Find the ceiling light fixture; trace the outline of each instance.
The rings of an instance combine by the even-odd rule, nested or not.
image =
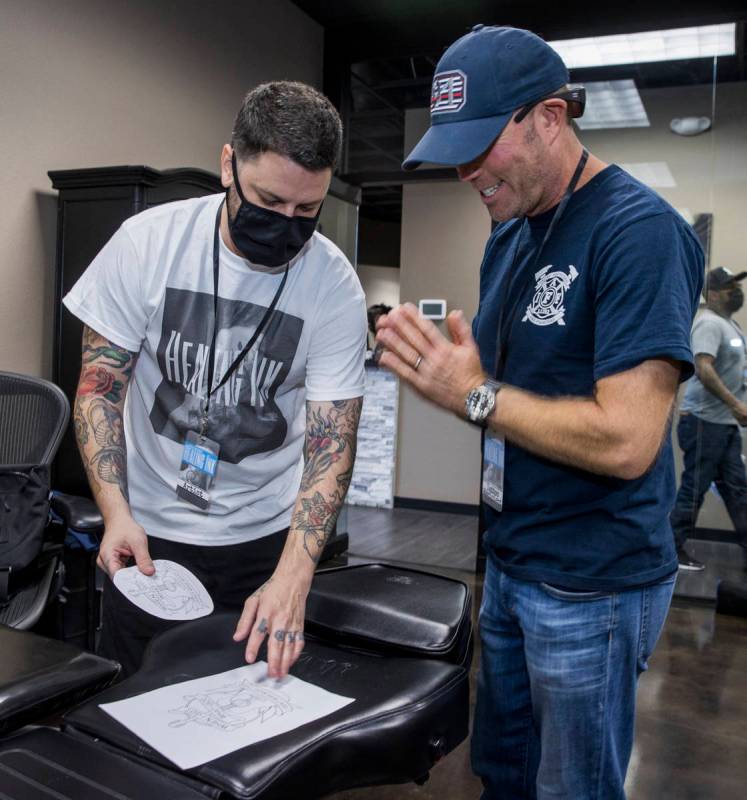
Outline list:
[[[699,58],[734,55],[736,51],[736,23],[722,24],[604,36],[552,41],[548,43],[562,58],[569,69]]]
[[[586,108],[583,116],[575,120],[579,128],[583,130],[614,128],[649,127],[650,122],[635,83],[631,78],[623,80],[590,82],[584,84],[586,91]]]
[[[682,136],[694,136],[707,131],[711,128],[711,118],[704,116],[697,117],[691,116],[672,119],[670,123],[670,129],[675,133]]]

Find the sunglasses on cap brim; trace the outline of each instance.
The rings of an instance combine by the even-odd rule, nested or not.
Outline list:
[[[514,118],[514,123],[520,123],[530,112],[534,107],[546,100],[553,99],[561,99],[567,101],[569,113],[572,118],[578,118],[582,116],[585,110],[586,98],[586,90],[582,87],[577,87],[555,93],[537,100],[522,107],[518,112]]]

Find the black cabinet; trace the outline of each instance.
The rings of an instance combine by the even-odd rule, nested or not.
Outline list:
[[[223,191],[218,176],[202,170],[189,168],[161,171],[143,166],[123,166],[48,172],[53,188],[59,190],[56,269],[56,312],[54,333],[53,380],[64,390],[72,405],[80,372],[82,323],[62,306],[61,301],[96,255],[126,218],[155,205]],[[54,464],[54,486],[61,491],[84,496],[91,495],[75,442],[71,423],[66,433]]]

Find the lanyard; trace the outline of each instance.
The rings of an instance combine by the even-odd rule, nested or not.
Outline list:
[[[220,250],[219,235],[221,214],[224,203],[221,203],[216,216],[214,232],[213,251],[213,271],[214,285],[213,302],[214,310],[212,340],[208,360],[207,393],[204,412],[202,418],[200,436],[205,437],[207,431],[210,402],[211,397],[224,385],[239,366],[259,337],[269,320],[283,291],[287,278],[290,263],[286,264],[282,280],[271,302],[254,333],[241,351],[228,368],[217,386],[213,387],[215,359],[215,349],[218,325],[218,294],[220,261],[219,256]]]
[[[567,206],[576,187],[587,162],[589,155],[588,151],[584,148],[574,173],[562,198],[553,216],[540,246],[533,260],[532,267],[522,285],[515,304],[510,313],[504,329],[503,320],[507,302],[502,303],[499,314],[497,329],[496,354],[494,365],[494,377],[500,380],[500,374],[505,364],[506,351],[510,337],[510,333],[519,307],[519,301],[532,281],[544,249]],[[521,273],[514,275],[514,271],[526,222],[524,217],[514,250],[508,280],[507,290],[505,295],[506,301],[511,298],[515,282],[520,277]]]

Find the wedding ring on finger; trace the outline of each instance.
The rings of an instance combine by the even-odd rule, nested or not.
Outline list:
[[[418,356],[412,367],[414,371],[417,371],[423,359],[423,355],[418,355]]]

